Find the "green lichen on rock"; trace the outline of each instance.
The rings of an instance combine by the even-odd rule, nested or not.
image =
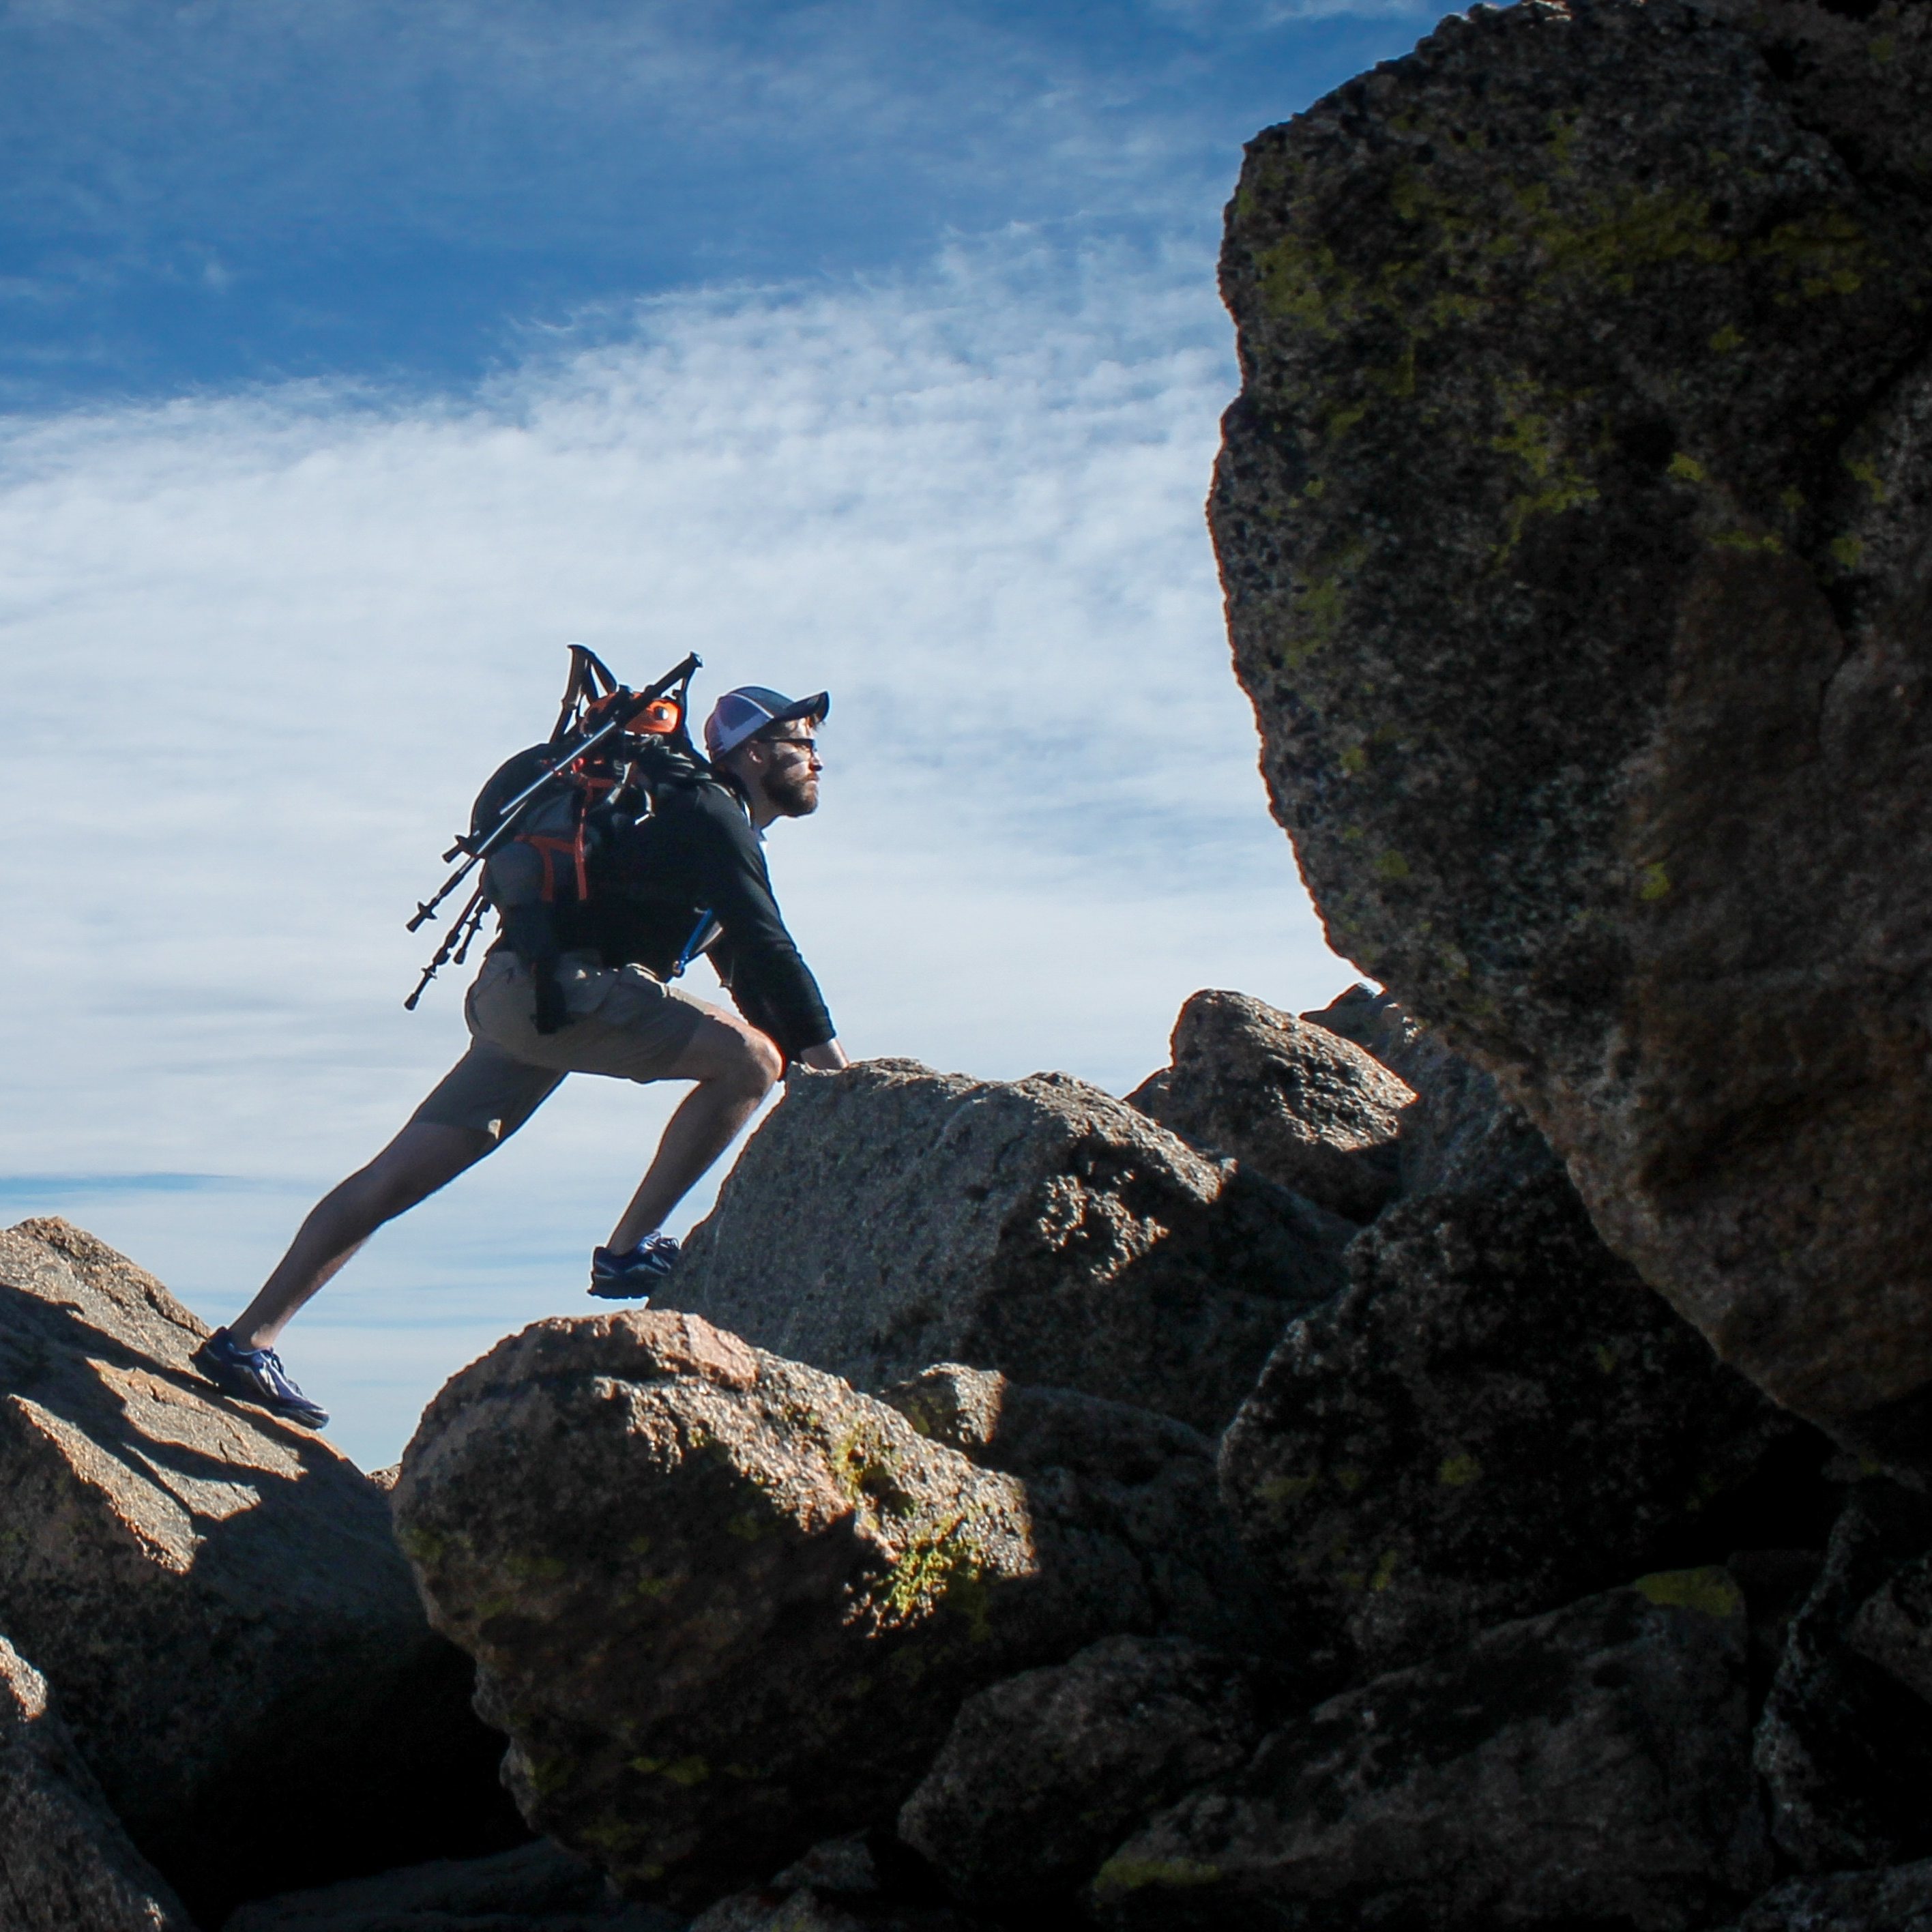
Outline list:
[[[1210,510],[1238,672],[1257,710],[1270,796],[1336,948],[1511,1085],[1567,1162],[1611,1244],[1778,1400],[1864,1443],[1867,1428],[1911,1435],[1932,1464],[1922,1391],[1932,1386],[1932,1330],[1901,1348],[1892,1314],[1901,1283],[1932,1292],[1932,1189],[1922,1136],[1932,964],[1912,944],[1932,861],[1924,708],[1932,699],[1922,604],[1932,358],[1932,31],[1887,0],[1867,20],[1736,0],[1540,0],[1445,20],[1419,46],[1252,142],[1225,236],[1220,281],[1239,331],[1244,391],[1228,414]],[[1400,758],[1364,754],[1396,729]]]
[[[431,1406],[406,1458],[394,1505],[435,1622],[478,1660],[479,1709],[512,1736],[506,1778],[532,1826],[592,1856],[624,1882],[698,1900],[767,1874],[814,1841],[889,1814],[920,1774],[961,1699],[986,1683],[1088,1641],[1139,1601],[1112,1570],[1096,1581],[1080,1565],[1124,1561],[1102,1524],[1038,1534],[1024,1484],[920,1434],[901,1414],[828,1375],[754,1351],[694,1317],[656,1311],[536,1324],[458,1377]]]

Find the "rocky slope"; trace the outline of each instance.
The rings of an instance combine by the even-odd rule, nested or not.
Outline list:
[[[490,1739],[466,1708],[470,1666],[428,1629],[380,1492],[322,1440],[217,1396],[188,1365],[205,1328],[154,1279],[90,1236],[58,1220],[38,1220],[0,1234],[0,1627],[53,1690],[80,1754],[134,1839],[197,1912],[212,1918],[268,1884],[392,1864],[436,1851],[484,1848],[512,1826],[490,1802]]]

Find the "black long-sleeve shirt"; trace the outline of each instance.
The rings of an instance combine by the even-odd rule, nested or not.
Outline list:
[[[817,983],[786,928],[772,892],[760,839],[739,796],[721,781],[705,778],[660,785],[652,812],[617,839],[590,906],[579,911],[584,937],[611,966],[635,962],[663,978],[672,977],[694,944],[705,950],[745,1018],[773,1039],[789,1058],[835,1038],[836,1030]]]

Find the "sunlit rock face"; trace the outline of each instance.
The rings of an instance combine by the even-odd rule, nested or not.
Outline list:
[[[189,1366],[206,1328],[155,1280],[82,1231],[49,1219],[0,1233],[0,1627],[53,1684],[76,1740],[138,1844],[180,1887],[198,1916],[214,1922],[235,1899],[307,1876],[357,1869],[488,1842],[490,1739],[465,1710],[467,1663],[431,1635],[392,1535],[383,1494],[324,1440],[218,1395]]]
[[[880,1058],[834,1073],[800,1074],[749,1142],[657,1303],[698,1313],[760,1346],[875,1388],[946,1360],[1160,1411],[1211,1430],[1231,1417],[1292,1313],[1328,1298],[1342,1283],[1338,1255],[1354,1226],[1258,1174],[1204,1156],[1136,1107],[1062,1072],[999,1082],[937,1072],[913,1060]]]
[[[754,1348],[695,1316],[655,1310],[537,1323],[453,1378],[424,1414],[394,1493],[399,1529],[437,1625],[478,1660],[480,1706],[513,1738],[505,1773],[530,1824],[598,1862],[628,1889],[693,1906],[769,1874],[821,1838],[889,1820],[922,1778],[964,1699],[1017,1671],[1061,1660],[1109,1632],[1265,1640],[1264,1611],[1244,1631],[1226,1627],[1241,1596],[1232,1539],[1215,1521],[1209,1445],[1172,1421],[1064,1391],[1028,1391],[942,1370],[878,1401],[831,1376]]]
[[[1666,0],[1529,4],[1448,20],[1420,46],[1253,142],[1229,214],[1221,279],[1239,329],[1244,390],[1229,412],[1210,508],[1240,674],[1257,708],[1271,796],[1336,945],[1499,1079],[1554,1144],[1607,1240],[1777,1400],[1890,1456],[1932,1460],[1932,1157],[1924,1133],[1932,1030],[1932,736],[1928,731],[1932,334],[1932,24],[1917,8],[1725,7],[1735,22]]]
[[[1235,1158],[1245,1167],[1358,1223],[1370,1220],[1395,1196],[1400,1181],[1398,1131],[1414,1093],[1369,1053],[1340,1035],[1238,992],[1207,988],[1184,1004],[1171,1036],[1171,1062],[1131,1092],[1126,1100],[1192,1145]]]

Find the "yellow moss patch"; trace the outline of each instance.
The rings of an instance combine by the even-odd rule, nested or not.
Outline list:
[[[1652,1603],[1660,1606],[1686,1609],[1720,1618],[1730,1618],[1743,1614],[1743,1594],[1730,1574],[1721,1567],[1711,1566],[1693,1569],[1657,1573],[1636,1580],[1633,1587]]]
[[[1192,1860],[1137,1858],[1118,1855],[1108,1859],[1096,1876],[1094,1889],[1102,1897],[1118,1896],[1155,1886],[1192,1888],[1220,1882],[1222,1870],[1213,1864]]]

